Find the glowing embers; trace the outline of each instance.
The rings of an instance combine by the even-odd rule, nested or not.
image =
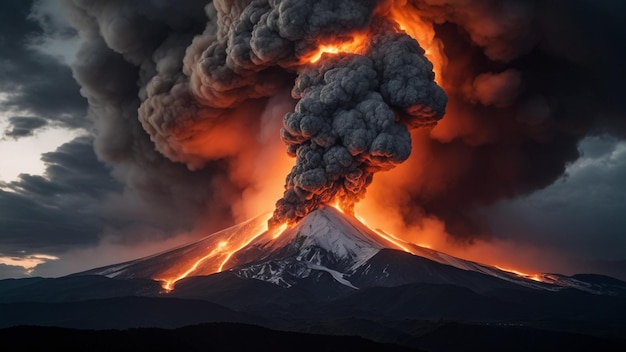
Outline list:
[[[315,63],[319,61],[324,54],[336,54],[343,53],[362,54],[367,48],[369,44],[370,34],[365,32],[366,33],[355,33],[347,38],[336,39],[325,43],[321,43],[318,45],[316,50],[302,58],[302,63]]]

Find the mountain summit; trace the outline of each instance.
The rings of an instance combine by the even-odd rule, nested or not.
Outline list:
[[[236,254],[235,260],[242,264],[231,269],[241,277],[258,279],[274,283],[288,288],[295,280],[309,276],[313,271],[323,271],[328,273],[339,283],[355,288],[347,278],[383,248],[400,249],[397,245],[379,235],[352,217],[347,216],[332,207],[326,207],[311,213],[295,226],[285,230],[275,238],[261,237]]]

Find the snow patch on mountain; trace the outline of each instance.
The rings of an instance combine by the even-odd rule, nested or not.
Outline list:
[[[325,267],[309,263],[308,265],[310,269],[324,271],[329,273],[336,281],[344,285],[354,289],[358,289],[356,286],[352,285],[352,283],[346,279],[345,278],[345,274],[339,272]]]
[[[344,215],[334,208],[327,207],[311,213],[294,227],[286,230],[277,238],[270,241],[262,236],[248,246],[249,250],[262,251],[263,262],[250,265],[240,265],[231,270],[241,277],[252,278],[274,283],[284,287],[290,287],[295,280],[308,277],[312,271],[326,271],[338,282],[349,287],[356,289],[347,278],[358,268],[364,264],[383,248],[388,248],[393,245],[353,218]],[[246,257],[244,248],[242,256]]]

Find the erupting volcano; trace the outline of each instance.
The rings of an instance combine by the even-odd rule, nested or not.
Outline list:
[[[359,336],[429,351],[472,350],[535,350],[535,337],[549,342],[543,350],[589,349],[626,349],[626,281],[595,273],[612,271],[587,270],[581,253],[593,247],[605,258],[624,254],[616,248],[621,195],[610,194],[624,171],[623,86],[623,41],[599,14],[619,11],[617,5],[533,0],[105,0],[60,0],[81,41],[71,70],[88,105],[89,125],[64,116],[42,125],[38,116],[9,117],[13,137],[65,123],[90,133],[41,156],[46,175],[19,175],[19,181],[0,182],[0,192],[6,204],[16,205],[2,221],[14,232],[2,243],[10,243],[17,258],[28,258],[38,247],[29,243],[31,232],[59,259],[36,266],[35,274],[67,269],[61,277],[0,280],[0,326],[45,325],[86,328],[185,327],[201,323],[244,323],[282,330]],[[29,43],[12,58],[38,53],[21,68],[3,76],[22,75],[29,80],[47,67],[37,50],[66,35],[46,13],[52,1],[32,1],[35,11],[27,18],[42,24],[41,43]],[[224,343],[245,342],[272,350],[277,335],[256,337],[235,325],[233,334],[223,333]],[[40,93],[38,79],[17,89],[9,78],[0,106],[13,109],[13,100]],[[176,350],[204,350],[213,343],[187,337],[175,339]],[[583,148],[587,137],[605,133],[617,139]],[[149,345],[167,349],[169,332],[159,332]],[[57,225],[56,232],[28,231],[30,223]],[[605,168],[611,171],[596,186],[581,191]],[[561,227],[571,213],[589,216]],[[221,329],[190,327],[202,335]],[[34,106],[57,98],[41,95]],[[289,350],[304,349],[300,338]],[[575,181],[560,188],[558,179]]]
[[[433,65],[423,56],[424,51],[415,40],[400,30],[397,24],[384,18],[375,17],[370,21],[371,35],[358,35],[359,40],[366,42],[364,51],[357,54],[342,51],[340,44],[332,54],[324,53],[313,63],[304,67],[299,74],[292,92],[293,98],[299,98],[295,112],[286,115],[281,135],[290,155],[296,157],[296,164],[287,177],[285,195],[278,202],[271,224],[297,221],[322,205],[337,202],[348,212],[353,213],[354,204],[364,196],[366,188],[372,181],[374,172],[388,170],[407,159],[411,151],[409,127],[432,125],[443,116],[447,99],[445,93],[434,81]],[[347,49],[353,49],[353,45],[348,45]],[[353,37],[349,44],[355,43]]]
[[[406,1],[268,1],[216,1],[206,7],[207,15],[213,20],[185,51],[182,73],[164,64],[148,83],[139,110],[139,120],[160,153],[173,161],[183,163],[191,170],[202,168],[214,159],[225,160],[230,182],[247,184],[247,191],[279,183],[276,178],[246,181],[247,173],[263,178],[265,167],[258,162],[275,158],[251,147],[255,129],[261,130],[265,139],[276,125],[265,121],[268,117],[253,110],[260,101],[271,105],[286,87],[290,87],[293,109],[284,113],[278,138],[287,146],[287,155],[296,159],[286,177],[282,197],[276,201],[274,210],[208,236],[199,241],[158,255],[88,272],[119,278],[148,278],[160,281],[166,291],[173,291],[180,280],[231,271],[241,278],[262,280],[288,288],[313,272],[330,274],[337,283],[357,290],[364,281],[371,285],[387,285],[401,279],[370,278],[373,258],[381,252],[400,252],[427,259],[427,267],[436,264],[469,271],[531,287],[552,289],[577,285],[570,280],[539,274],[528,274],[458,259],[401,239],[415,236],[395,236],[380,230],[372,230],[355,218],[355,207],[365,196],[377,173],[391,170],[408,159],[413,149],[412,133],[416,130],[430,130],[445,116],[448,99],[441,75],[446,60],[441,42],[435,38],[431,8],[423,16],[417,7]],[[425,193],[423,199],[444,215],[447,208]],[[454,281],[444,269],[434,282]],[[244,196],[235,209],[251,209]],[[251,161],[258,171],[244,165]],[[389,197],[399,196],[397,190],[389,193]],[[266,203],[258,208],[269,209]]]
[[[268,222],[269,230],[263,233],[256,219],[248,221],[251,231],[214,235],[207,242],[206,249],[183,260],[189,264],[176,264],[168,270],[151,274],[153,278],[163,280],[168,291],[178,279],[217,272],[240,261],[241,251],[268,237],[290,237],[282,234],[284,227],[302,226],[299,222],[312,212],[336,203],[348,214],[353,214],[355,204],[362,199],[376,172],[389,170],[409,157],[411,153],[410,129],[433,125],[444,116],[447,99],[445,92],[435,81],[434,67],[420,43],[402,28],[411,28],[414,34],[420,24],[412,24],[401,16],[396,4],[390,1],[358,0],[333,4],[327,1],[316,4],[301,2],[300,7],[258,1],[214,4],[218,23],[224,24],[214,41],[203,53],[196,66],[190,66],[190,95],[184,102],[197,104],[199,109],[191,120],[217,121],[229,115],[232,109],[246,100],[275,94],[278,88],[267,80],[280,69],[296,75],[291,94],[297,101],[294,110],[284,116],[280,137],[287,146],[288,155],[295,158],[295,164],[287,176],[283,194]],[[139,110],[141,121],[160,151],[174,160],[192,163],[187,157],[194,154],[194,129],[185,129],[181,123],[164,123],[163,118],[183,119],[188,117],[179,113],[163,115],[163,106],[155,106],[162,92],[153,84]],[[394,240],[383,246],[378,235],[378,249],[398,245]],[[210,136],[220,125],[212,125],[206,130]]]

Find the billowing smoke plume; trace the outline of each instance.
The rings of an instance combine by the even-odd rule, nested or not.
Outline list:
[[[355,203],[364,196],[366,188],[372,181],[375,172],[389,169],[407,159],[411,152],[411,141],[407,126],[431,125],[443,116],[447,99],[442,89],[435,83],[432,64],[423,56],[424,51],[415,40],[405,34],[399,34],[394,26],[384,23],[375,23],[376,32],[371,35],[369,47],[364,55],[341,54],[322,58],[320,63],[304,70],[297,79],[292,95],[300,100],[296,106],[296,111],[285,116],[282,137],[288,146],[289,154],[296,157],[296,165],[287,177],[285,196],[278,203],[272,222],[278,223],[297,221],[321,205],[338,201],[344,210],[352,212]]]
[[[488,233],[474,209],[529,192],[553,183],[578,156],[577,143],[587,134],[601,131],[624,132],[623,119],[615,118],[625,107],[612,88],[621,85],[623,40],[615,33],[614,46],[598,46],[594,41],[600,35],[620,32],[589,9],[601,9],[601,14],[621,11],[591,6],[592,1],[450,0],[297,0],[97,1],[65,0],[67,8],[85,41],[73,69],[96,124],[96,149],[99,157],[114,167],[114,175],[128,186],[116,204],[161,229],[189,228],[200,222],[221,226],[231,221],[247,198],[270,183],[286,185],[284,196],[278,202],[273,222],[294,221],[321,204],[337,200],[348,209],[368,192],[366,199],[386,212],[399,212],[407,223],[418,223],[425,217],[434,217],[444,222],[446,233],[467,239]],[[362,31],[371,35],[365,48],[359,52],[326,55],[316,62],[305,62],[322,43],[341,42]],[[281,137],[296,164],[286,178],[269,180],[265,171],[286,153]],[[415,40],[396,27],[397,16],[403,16],[404,26],[418,24],[425,37]],[[422,48],[439,57],[435,65],[436,78]],[[446,94],[433,81],[434,77]]]

